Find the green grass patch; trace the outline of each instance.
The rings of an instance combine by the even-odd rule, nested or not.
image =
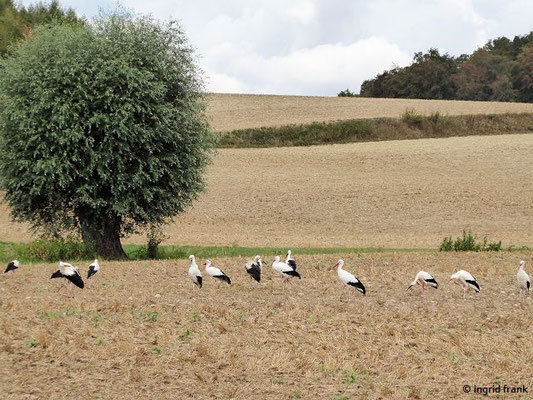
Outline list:
[[[441,243],[439,250],[442,251],[473,251],[477,252],[482,251],[502,251],[502,246],[501,241],[497,242],[489,242],[486,236],[481,243],[477,241],[477,236],[470,231],[463,230],[462,236],[458,237],[454,240],[450,237],[445,237]]]
[[[177,337],[182,341],[187,341],[192,333],[190,329],[186,329]]]
[[[255,148],[293,146],[303,146],[391,140],[397,140],[482,135],[489,135],[533,132],[533,113],[510,114],[491,114],[450,116],[441,114],[437,112],[427,115],[423,115],[411,110],[407,110],[398,118],[355,119],[331,122],[320,122],[306,124],[244,129],[217,133],[217,142],[219,148]]]
[[[362,381],[366,381],[370,379],[370,374],[364,371],[352,370],[343,370],[345,378],[343,379],[342,383],[348,385],[360,384]]]
[[[158,247],[158,259],[187,259],[192,253],[199,258],[217,258],[250,257],[260,254],[267,263],[272,260],[267,259],[276,255],[285,255],[288,247],[256,247],[234,246],[194,246],[164,245]],[[59,258],[38,258],[36,254],[27,250],[32,247],[31,243],[20,243],[0,242],[0,260],[6,263],[13,259],[18,259],[21,263],[57,262],[61,259],[76,263],[82,261],[86,262],[91,261],[96,257],[92,252],[86,254],[78,252]],[[398,253],[419,252],[434,252],[439,249],[417,248],[396,248],[374,247],[291,247],[290,247],[295,254],[304,255],[338,254]],[[150,259],[144,250],[147,245],[133,244],[124,244],[124,249],[130,260],[135,261]],[[513,251],[529,251],[533,249],[528,247],[510,246],[504,250]],[[485,246],[492,246],[492,243],[485,243]]]
[[[158,259],[187,259],[191,253],[200,258],[251,257],[259,254],[265,257],[285,254],[288,247],[254,247],[232,246],[192,246],[164,245],[158,247]],[[54,251],[37,253],[32,252],[33,243],[20,243],[0,242],[0,259],[6,263],[13,259],[17,259],[22,262],[56,262],[60,260],[79,261],[90,261],[95,258],[95,254],[91,252],[82,252],[62,253],[60,258]],[[361,253],[402,252],[433,251],[429,249],[418,249],[371,247],[346,248],[342,247],[323,248],[307,247],[291,247],[294,253],[310,255],[314,254]],[[124,249],[130,260],[144,260],[149,259],[145,251],[146,245],[136,244],[124,244]],[[77,244],[81,247],[85,246],[81,243]],[[54,249],[56,245],[52,243],[51,245]]]
[[[168,245],[159,247],[159,259],[186,259],[192,254],[199,258],[252,257],[259,254],[263,257],[279,255],[285,255],[288,247],[254,247],[232,246],[180,246]],[[343,254],[395,252],[435,251],[428,249],[389,248],[379,247],[359,247],[355,248],[335,247],[330,248],[300,247],[290,247],[294,253],[299,254],[311,255],[316,254]],[[143,259],[138,257],[139,253],[137,249],[142,248],[144,245],[138,245],[126,244],[124,248],[129,257],[134,260]]]

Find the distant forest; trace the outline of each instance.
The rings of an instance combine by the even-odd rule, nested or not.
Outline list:
[[[46,4],[40,3],[26,7],[16,5],[14,1],[10,0],[0,0],[0,56],[6,55],[8,47],[12,44],[31,35],[35,26],[39,24],[54,22],[80,24],[86,23],[85,21],[77,16],[73,9],[62,9],[58,1],[54,0]]]
[[[415,53],[412,64],[403,68],[395,67],[363,82],[360,91],[360,96],[367,97],[394,98],[441,99],[496,101],[521,102],[533,102],[533,31],[526,35],[516,36],[512,40],[502,37],[492,40],[469,55],[464,54],[458,57],[442,54],[436,49],[431,49],[424,53]],[[347,89],[340,92],[338,96],[351,96],[356,95]]]

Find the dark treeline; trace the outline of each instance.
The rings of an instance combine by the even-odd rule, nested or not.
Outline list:
[[[447,54],[440,54],[438,50],[432,48],[425,53],[415,53],[412,64],[404,68],[396,67],[379,74],[375,78],[364,81],[361,87],[360,95],[366,97],[442,99],[524,102],[533,102],[533,31],[522,36],[515,36],[513,40],[503,37],[490,41],[484,46],[476,50],[473,54],[454,57]]]
[[[16,4],[11,0],[0,0],[0,56],[5,55],[7,51],[8,46],[32,34],[33,28],[39,24],[54,22],[73,23],[85,23],[84,20],[78,17],[73,9],[62,9],[57,0],[53,0],[47,3],[40,2],[36,4],[25,7]]]

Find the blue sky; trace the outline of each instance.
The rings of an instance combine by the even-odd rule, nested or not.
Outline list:
[[[410,62],[414,53],[434,47],[453,55],[469,53],[490,39],[502,36],[512,37],[533,30],[533,1],[529,0],[273,0],[149,0],[121,0],[120,5],[140,14],[151,14],[162,21],[171,17],[179,20],[200,57],[200,64],[206,73],[208,89],[215,92],[309,95],[334,95],[345,87],[357,92],[363,80],[370,78],[394,65],[404,66]],[[62,5],[74,8],[80,14],[90,18],[100,9],[113,10],[118,2],[109,0],[59,0]],[[26,6],[34,1],[22,0]]]

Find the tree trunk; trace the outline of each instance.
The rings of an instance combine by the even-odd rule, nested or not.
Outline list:
[[[86,244],[94,247],[98,255],[103,258],[108,259],[124,260],[128,258],[122,247],[120,240],[120,223],[111,219],[103,221],[99,224],[96,219],[85,219],[81,221],[81,231],[83,242]]]

